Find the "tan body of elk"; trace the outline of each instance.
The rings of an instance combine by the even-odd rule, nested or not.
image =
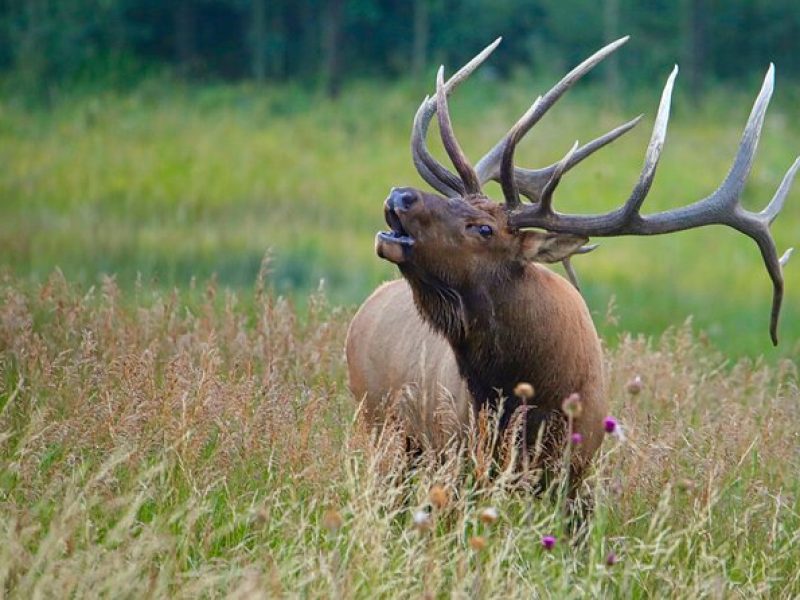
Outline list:
[[[350,325],[346,343],[346,354],[349,371],[349,387],[356,398],[363,400],[361,409],[368,422],[379,427],[383,424],[390,406],[403,417],[405,427],[420,447],[442,449],[451,440],[462,434],[469,423],[472,401],[464,378],[460,375],[453,352],[447,340],[423,321],[414,305],[410,287],[403,279],[382,284],[363,304]]]
[[[476,394],[491,403],[505,397],[505,414],[510,416],[521,401],[512,393],[519,382],[531,383],[535,391],[528,417],[528,437],[535,436],[544,418],[560,409],[562,401],[573,392],[579,393],[583,409],[573,422],[573,429],[584,437],[573,455],[575,472],[582,471],[603,440],[602,418],[607,414],[603,385],[602,352],[586,305],[574,287],[561,277],[543,267],[531,264],[520,271],[519,280],[506,282],[500,294],[487,295],[485,289],[473,298],[464,297],[463,317],[474,331],[462,354],[464,377],[449,341],[419,315],[410,284],[402,279],[383,284],[364,302],[350,325],[346,345],[350,389],[361,401],[365,417],[376,426],[381,426],[391,405],[402,414],[410,436],[419,447],[441,450],[447,443],[464,435],[475,403],[465,377],[476,377]],[[510,347],[520,351],[505,361],[491,355]],[[538,299],[519,311],[519,299]],[[489,390],[478,390],[484,381],[491,382]],[[488,312],[482,302],[494,302]],[[548,447],[561,441],[550,440]]]
[[[541,426],[558,433],[565,429],[548,425],[565,421],[561,402],[573,393],[579,394],[583,409],[573,426],[584,437],[573,456],[573,467],[580,475],[600,444],[606,410],[601,349],[589,312],[579,293],[569,261],[571,255],[593,249],[583,245],[590,236],[655,235],[713,224],[725,224],[751,237],[759,247],[774,287],[770,331],[774,344],[783,290],[782,267],[790,253],[779,259],[769,227],[782,208],[800,161],[795,160],[768,206],[758,214],[743,209],[739,199],[751,166],[773,86],[773,67],[769,69],[748,120],[732,168],[719,188],[707,197],[681,208],[644,216],[639,211],[652,183],[665,139],[676,68],[669,77],[662,96],[640,178],[624,205],[610,213],[584,216],[559,213],[553,209],[552,195],[563,174],[590,154],[627,132],[640,120],[636,118],[579,148],[577,142],[560,162],[535,171],[514,166],[515,145],[575,81],[626,41],[625,37],[593,54],[536,101],[509,131],[473,168],[457,143],[450,120],[446,96],[496,48],[498,39],[446,82],[440,68],[435,98],[425,98],[416,115],[412,131],[412,154],[417,171],[441,196],[410,188],[393,188],[383,207],[389,230],[376,235],[376,254],[397,265],[404,279],[383,285],[365,302],[351,323],[346,346],[351,389],[373,422],[382,423],[399,393],[419,417],[409,423],[408,437],[437,444],[468,426],[470,411],[496,408],[500,397],[506,398],[498,423],[504,429],[522,400],[513,394],[518,383],[530,383],[536,391],[527,410],[527,442],[533,443]],[[458,174],[453,174],[430,154],[424,141],[432,115],[437,114],[442,142]],[[540,458],[558,458],[565,440],[559,435],[546,437]],[[489,180],[500,181],[506,202],[498,204],[485,197],[481,186]],[[563,261],[574,285],[537,263]],[[456,418],[443,425],[437,414],[453,399]]]

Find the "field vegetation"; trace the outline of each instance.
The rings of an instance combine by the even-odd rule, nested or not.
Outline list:
[[[354,401],[345,388],[342,342],[350,311],[330,307],[322,293],[313,294],[302,311],[265,290],[264,282],[235,294],[208,283],[194,295],[137,285],[127,296],[111,277],[88,289],[55,272],[36,286],[6,274],[0,285],[0,507],[0,590],[10,597],[342,597],[676,597],[796,597],[800,592],[800,508],[797,368],[793,362],[730,361],[682,325],[654,339],[624,335],[607,352],[612,413],[620,420],[625,435],[606,440],[597,471],[586,483],[595,491],[595,510],[583,545],[569,542],[558,501],[532,498],[523,480],[504,472],[490,480],[480,434],[467,454],[452,453],[444,463],[424,459],[415,470],[406,470],[398,440],[389,433],[378,440],[360,426]]]
[[[528,480],[505,473],[489,479],[486,455],[454,452],[442,463],[428,457],[410,471],[391,431],[379,439],[363,428],[346,385],[342,341],[355,305],[394,270],[373,255],[372,237],[383,225],[381,202],[392,185],[420,185],[407,149],[411,116],[427,88],[352,82],[334,103],[291,85],[270,90],[228,85],[177,88],[155,79],[125,93],[65,94],[49,109],[29,105],[13,93],[0,99],[0,503],[0,595],[23,598],[56,596],[205,597],[438,597],[796,597],[800,595],[800,396],[797,367],[800,350],[800,265],[789,261],[779,349],[771,348],[767,332],[771,288],[759,254],[751,240],[720,227],[649,239],[606,240],[598,251],[575,262],[606,348],[611,410],[626,435],[607,439],[595,474],[586,483],[597,499],[584,544],[570,543],[558,498],[533,499]],[[623,202],[638,176],[660,90],[639,91],[612,102],[590,85],[572,92],[530,135],[517,154],[525,166],[556,161],[576,138],[586,141],[642,111],[648,115],[638,129],[565,176],[556,201],[561,210],[602,211]],[[711,192],[726,174],[759,83],[748,93],[718,87],[699,106],[678,93],[663,161],[647,206],[651,211],[688,203]],[[487,150],[550,81],[518,77],[499,86],[486,73],[461,89],[451,105],[459,136],[472,158]],[[800,149],[796,112],[799,89],[781,86],[780,78],[744,203],[752,209],[765,205]],[[800,192],[797,187],[773,229],[780,249],[800,243]],[[470,448],[480,448],[492,431],[489,423]]]
[[[225,286],[250,286],[266,250],[273,256],[271,286],[302,300],[323,278],[333,302],[351,305],[361,301],[378,282],[397,275],[395,269],[373,256],[373,234],[383,226],[382,202],[392,185],[423,185],[412,167],[408,145],[411,118],[425,90],[404,86],[353,85],[333,104],[297,87],[260,91],[245,87],[213,86],[168,92],[162,83],[155,81],[127,94],[67,95],[51,112],[30,107],[17,96],[0,100],[0,198],[0,260],[17,275],[40,282],[57,266],[70,280],[93,285],[100,273],[113,274],[127,292],[139,278],[167,289],[214,276]],[[720,227],[654,238],[603,240],[600,250],[576,262],[590,307],[601,317],[612,299],[617,306],[621,331],[659,332],[691,315],[711,339],[738,355],[773,354],[767,332],[771,288],[756,246],[742,235]],[[620,102],[609,102],[599,90],[587,85],[572,92],[535,129],[519,150],[519,164],[537,167],[558,160],[576,138],[586,141],[643,111],[647,119],[635,130],[566,175],[556,200],[562,211],[605,211],[624,201],[638,177],[660,89],[641,91]],[[688,203],[713,191],[727,172],[758,85],[754,80],[750,94],[720,88],[700,107],[678,94],[663,160],[646,208],[653,211]],[[532,81],[521,76],[516,83],[497,85],[485,76],[467,84],[453,100],[454,119],[465,148],[476,159],[499,138],[549,81]],[[781,87],[779,78],[775,103],[767,118],[760,150],[746,190],[745,205],[761,209],[800,150],[800,133],[791,115],[798,89]],[[789,262],[780,354],[800,354],[800,304],[793,282],[797,267]],[[780,251],[799,242],[800,192],[794,190],[774,228]],[[492,185],[489,193],[501,198],[499,187]]]

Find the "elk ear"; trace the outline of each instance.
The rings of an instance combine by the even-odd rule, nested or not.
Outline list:
[[[524,259],[529,261],[547,263],[553,263],[561,261],[580,250],[583,245],[588,242],[588,237],[539,231],[525,231],[520,234],[522,238],[521,247],[521,254]]]

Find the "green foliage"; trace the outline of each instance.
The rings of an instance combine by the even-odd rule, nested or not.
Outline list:
[[[800,7],[791,0],[697,0],[665,1],[617,0],[612,4],[579,0],[416,0],[408,2],[377,0],[185,0],[14,0],[0,4],[0,70],[10,77],[10,86],[50,100],[64,87],[107,85],[123,88],[153,71],[171,71],[188,78],[281,81],[321,82],[332,67],[340,79],[356,79],[366,76],[396,76],[409,73],[420,59],[424,65],[462,63],[498,35],[505,37],[501,61],[494,67],[506,75],[520,67],[556,71],[579,60],[607,40],[629,34],[646,50],[624,54],[619,60],[629,82],[650,82],[659,71],[678,60],[688,65],[706,80],[745,80],[773,59],[789,77],[800,77]],[[340,43],[326,45],[325,39],[332,34]],[[333,20],[329,7],[342,5]],[[416,17],[422,10],[426,16],[422,22]]]
[[[237,288],[251,283],[266,252],[270,255],[271,286],[301,300],[323,280],[334,301],[358,304],[381,281],[397,275],[395,268],[375,257],[371,243],[377,230],[384,228],[381,203],[391,185],[422,185],[413,167],[408,146],[409,125],[421,95],[406,82],[393,86],[353,85],[333,104],[293,85],[261,91],[247,86],[182,87],[170,92],[157,79],[126,94],[69,95],[51,111],[27,107],[12,98],[0,103],[0,267],[40,282],[55,268],[88,285],[96,283],[99,273],[116,274],[120,286],[129,291],[139,279],[169,288],[216,276],[219,283]],[[770,286],[755,245],[739,234],[720,227],[661,237],[603,240],[599,251],[575,261],[584,292],[604,336],[612,342],[617,331],[659,332],[693,314],[698,327],[733,354],[774,355],[767,336]],[[755,90],[748,94],[716,87],[702,105],[691,107],[679,89],[662,164],[645,208],[652,211],[687,203],[712,191],[726,174]],[[658,89],[639,90],[618,109],[605,106],[603,89],[586,84],[571,92],[519,147],[519,164],[536,167],[557,160],[574,139],[588,140],[640,112],[653,115]],[[641,166],[650,123],[648,118],[637,129],[567,174],[555,200],[563,210],[590,212],[613,208],[627,197]],[[549,81],[524,77],[503,86],[491,86],[479,75],[453,98],[453,115],[460,138],[473,159],[489,148]],[[800,146],[800,134],[792,117],[797,90],[779,83],[744,202],[757,209],[767,202]],[[797,301],[797,266],[792,260],[786,268],[787,286],[778,352],[790,356],[800,352],[800,305]],[[780,250],[795,244],[800,208],[795,188],[773,230]],[[616,320],[603,317],[615,298]],[[499,188],[490,185],[488,192],[499,199]]]

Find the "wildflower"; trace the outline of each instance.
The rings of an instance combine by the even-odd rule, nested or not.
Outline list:
[[[631,395],[638,395],[641,391],[643,387],[643,382],[641,376],[637,374],[626,384],[626,391]]]
[[[550,551],[553,549],[556,543],[556,537],[550,535],[546,535],[542,537],[541,542],[542,545],[545,550]]]
[[[523,400],[527,400],[531,399],[535,395],[535,391],[533,387],[530,383],[522,382],[518,383],[514,389],[514,395],[523,399]]]
[[[474,536],[469,539],[469,544],[471,548],[477,552],[483,550],[487,544],[486,539],[482,536]]]
[[[618,426],[618,422],[613,417],[609,416],[604,419],[604,428],[606,433],[613,434],[616,430]]]
[[[340,529],[343,523],[342,515],[334,509],[330,509],[325,511],[322,518],[322,524],[324,528],[333,533]]]
[[[485,524],[489,525],[493,524],[498,520],[499,516],[498,511],[493,507],[487,507],[480,512],[479,517],[480,521]]]
[[[607,434],[611,435],[622,441],[624,440],[624,436],[621,425],[619,423],[614,417],[609,416],[604,419],[604,428]]]
[[[418,510],[414,512],[412,517],[413,527],[419,531],[425,531],[431,529],[433,524],[430,514],[424,510]]]
[[[582,405],[579,393],[571,393],[562,403],[562,410],[568,417],[575,418],[579,417],[582,411]]]
[[[434,485],[430,490],[428,496],[429,501],[434,508],[440,510],[448,504],[449,499],[449,495],[445,488],[440,485]]]
[[[574,432],[571,436],[571,443],[574,445],[579,445],[583,442],[583,438],[582,434],[578,432]]]
[[[617,555],[612,551],[610,551],[607,555],[605,559],[605,564],[607,567],[611,567],[615,565],[617,563],[618,559]]]

